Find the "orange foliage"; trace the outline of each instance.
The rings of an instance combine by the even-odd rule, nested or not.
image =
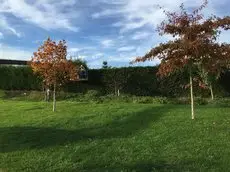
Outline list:
[[[78,71],[76,66],[69,60],[66,59],[67,53],[67,48],[66,43],[64,40],[57,43],[49,38],[44,42],[44,44],[43,45],[39,47],[37,52],[34,52],[34,55],[31,60],[30,64],[34,72],[37,73],[42,76],[44,84],[47,86],[60,86],[70,80],[77,80],[78,78],[78,74],[77,76]]]
[[[215,42],[220,33],[221,28],[226,30],[230,29],[230,17],[228,16],[221,18],[214,16],[205,19],[201,13],[201,10],[206,7],[208,2],[209,1],[205,0],[203,4],[197,9],[190,13],[185,10],[183,4],[180,7],[180,13],[173,13],[164,11],[167,17],[167,20],[162,22],[158,29],[159,35],[170,34],[176,39],[163,44],[161,44],[151,50],[147,54],[142,57],[138,57],[131,63],[139,62],[143,62],[147,60],[153,60],[159,58],[161,62],[158,73],[161,76],[166,76],[170,74],[176,70],[180,69],[188,65],[192,66],[196,64],[202,64],[204,67],[212,72],[214,72],[229,63],[230,57],[230,48],[229,44],[220,44]]]

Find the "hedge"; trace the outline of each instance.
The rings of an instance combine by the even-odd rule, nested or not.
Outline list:
[[[39,79],[39,77],[34,75],[31,68],[23,66],[16,66],[18,67],[10,66],[1,66],[0,69],[0,89],[7,90],[40,90],[41,88],[41,79]]]
[[[181,86],[188,84],[188,76],[186,72],[178,72],[174,74],[169,77],[163,78],[159,78],[156,74],[159,67],[125,67],[123,68],[99,69],[90,69],[88,72],[88,81],[73,82],[66,84],[63,90],[65,91],[79,93],[84,93],[90,90],[96,90],[103,94],[113,94],[119,90],[122,94],[126,94],[140,96],[165,96],[169,97],[184,96],[188,96],[189,90]],[[21,67],[7,66],[0,66],[0,89],[7,90],[42,90],[41,80],[38,76],[34,75],[30,67],[25,66]],[[229,95],[230,91],[230,73],[228,72],[221,76],[220,80],[215,86],[215,91],[219,96],[224,95]],[[198,95],[209,96],[209,91],[200,89],[199,87],[195,85],[195,91]]]

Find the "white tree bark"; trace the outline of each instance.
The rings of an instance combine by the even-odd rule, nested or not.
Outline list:
[[[47,92],[45,88],[44,93],[44,101],[47,101]]]
[[[56,110],[56,84],[54,84],[53,98],[53,112],[57,111]]]
[[[115,80],[114,85],[114,93],[116,97],[117,95],[117,85]]]
[[[194,110],[194,102],[193,87],[193,81],[192,72],[190,68],[190,91],[191,95],[190,93],[191,99],[191,114],[193,121],[195,119]]]
[[[211,99],[214,100],[214,97],[212,85],[210,85],[210,87]]]

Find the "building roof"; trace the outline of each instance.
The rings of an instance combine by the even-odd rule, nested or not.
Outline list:
[[[4,59],[0,59],[0,66],[1,64],[8,65],[27,65],[28,63],[28,61],[18,60],[12,60]]]

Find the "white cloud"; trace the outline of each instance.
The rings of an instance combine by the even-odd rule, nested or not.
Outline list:
[[[24,50],[24,48],[17,47],[13,47],[6,45],[4,45],[0,44],[0,59],[5,59],[22,60],[30,60],[33,54],[33,52],[31,51]]]
[[[70,53],[75,53],[80,51],[82,49],[76,48],[69,48],[68,51]]]
[[[20,18],[26,22],[32,23],[40,27],[48,30],[53,29],[67,29],[73,31],[78,31],[78,27],[73,26],[70,19],[78,17],[78,13],[71,8],[75,3],[77,1],[71,0],[61,0],[57,1],[51,0],[38,0],[34,2],[36,3],[31,3],[31,1],[21,0],[0,0],[0,13],[8,13],[13,15],[18,18]],[[68,12],[63,11],[63,9],[68,9]]]
[[[95,48],[97,47],[88,46],[78,45],[74,45],[74,43],[69,43],[73,45],[69,46],[67,47],[69,47],[68,50],[68,56],[78,57],[82,55],[86,57],[88,56],[86,55],[91,55],[94,51],[95,53]]]
[[[118,56],[110,56],[108,59],[108,61],[113,62],[122,62],[129,63],[132,59],[132,57],[129,57],[125,55],[121,54]]]
[[[115,16],[121,12],[122,11],[117,10],[113,10],[107,9],[105,10],[100,12],[94,13],[92,14],[92,18],[95,19],[97,19],[104,16],[111,16],[109,17]]]
[[[15,29],[11,26],[10,25],[7,21],[7,20],[4,16],[0,15],[0,30],[8,32],[17,36],[17,37],[21,37],[21,34],[17,31],[15,30],[17,29]]]
[[[133,40],[138,40],[145,39],[152,35],[152,33],[148,32],[143,32],[145,31],[141,32],[136,32],[132,37]]]
[[[106,40],[102,40],[101,43],[105,48],[108,48],[113,46],[114,45],[114,41],[110,39],[104,39]]]
[[[116,51],[121,52],[126,52],[135,50],[135,47],[133,46],[126,46],[118,48],[118,50]]]
[[[100,57],[101,57],[105,54],[101,53],[96,53],[95,56]]]
[[[88,57],[87,56],[81,55],[80,55],[76,58],[84,60]]]
[[[112,8],[107,8],[106,10],[95,13],[96,18],[105,17],[109,17],[113,16],[117,14],[121,15],[121,21],[118,22],[113,24],[114,27],[118,27],[120,28],[122,33],[125,32],[135,29],[137,29],[146,26],[154,27],[159,24],[164,18],[165,20],[165,15],[161,9],[159,9],[158,5],[162,6],[165,9],[170,11],[174,11],[178,9],[178,8],[181,3],[185,3],[185,6],[189,8],[195,8],[202,4],[202,0],[170,0],[166,1],[158,0],[121,0],[120,3],[121,4],[120,8],[116,9]],[[218,4],[217,0],[213,0],[208,7],[209,11],[209,13],[215,12],[214,11],[215,4]],[[109,1],[105,1],[105,3],[109,4]],[[113,7],[112,4],[111,7]]]

